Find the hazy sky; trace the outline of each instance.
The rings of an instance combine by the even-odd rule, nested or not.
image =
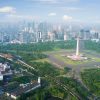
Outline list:
[[[15,21],[24,19],[25,20],[32,20],[32,19],[37,21],[41,21],[60,22],[95,22],[100,23],[100,0],[0,0],[0,21]]]

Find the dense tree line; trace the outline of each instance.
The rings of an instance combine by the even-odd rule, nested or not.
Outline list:
[[[56,68],[51,64],[47,62],[42,63],[44,62],[31,62],[30,65],[32,65],[38,72],[39,76],[43,77],[50,76],[55,77],[59,75],[60,75],[59,69]]]
[[[60,77],[58,78],[59,82],[60,82],[65,85],[72,91],[76,93],[80,96],[82,100],[88,100],[88,98],[87,98],[90,94],[90,93],[86,88],[81,85],[81,83],[76,80],[72,78],[62,77]],[[84,91],[86,92],[83,92]]]
[[[67,49],[71,49],[75,48],[76,41],[72,40],[68,40],[70,41],[65,41],[51,42],[40,43],[28,44],[12,44],[2,45],[1,43],[0,47],[0,51],[5,52],[10,50],[19,52],[20,51],[25,51],[29,52],[34,51],[38,52],[39,50],[39,52],[42,51],[51,51],[55,49],[56,48]]]
[[[91,91],[91,92],[100,97],[100,69],[89,69],[85,70],[85,71],[81,73],[82,79],[83,81]]]
[[[100,52],[100,42],[98,43],[91,41],[85,41],[85,48],[89,50],[93,50],[99,52]]]
[[[22,60],[26,61],[27,62],[28,62],[41,59],[46,58],[47,58],[47,55],[44,54],[40,52],[29,52],[31,53],[23,52],[19,52],[18,55],[20,55]]]

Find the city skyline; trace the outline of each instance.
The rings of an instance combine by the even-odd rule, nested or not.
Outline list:
[[[34,0],[0,0],[0,22],[3,21],[8,22],[24,20],[44,21],[51,22],[56,22],[71,23],[75,22],[82,23],[100,23],[99,5],[100,1],[98,0],[66,0]]]

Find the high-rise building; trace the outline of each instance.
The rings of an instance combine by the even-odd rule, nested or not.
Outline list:
[[[23,32],[20,32],[18,35],[18,39],[22,44],[24,42],[23,37]]]

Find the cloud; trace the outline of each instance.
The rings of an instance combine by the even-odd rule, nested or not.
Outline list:
[[[58,1],[56,0],[36,0],[42,2],[47,2],[56,3]]]
[[[64,11],[69,12],[73,12],[83,10],[81,8],[73,7],[61,7]]]
[[[65,21],[72,21],[73,19],[71,16],[65,15],[63,17],[64,22]]]
[[[65,3],[63,4],[67,3],[78,2],[80,0],[27,0],[29,1],[38,2],[38,3],[51,4],[62,4]]]
[[[56,16],[56,13],[52,13],[54,12],[50,13],[49,12],[48,16]]]
[[[7,6],[0,8],[0,13],[15,13],[16,11],[17,10],[13,7]]]
[[[80,0],[38,0],[36,1],[45,2],[76,2]],[[32,0],[34,1],[36,0]]]
[[[35,3],[42,3],[46,4],[50,3],[51,4],[56,3],[60,0],[28,0],[26,1],[31,1]]]
[[[32,19],[38,20],[40,18],[37,16],[25,15],[21,15],[13,14],[10,14],[6,15],[7,18],[13,20],[34,20]]]

